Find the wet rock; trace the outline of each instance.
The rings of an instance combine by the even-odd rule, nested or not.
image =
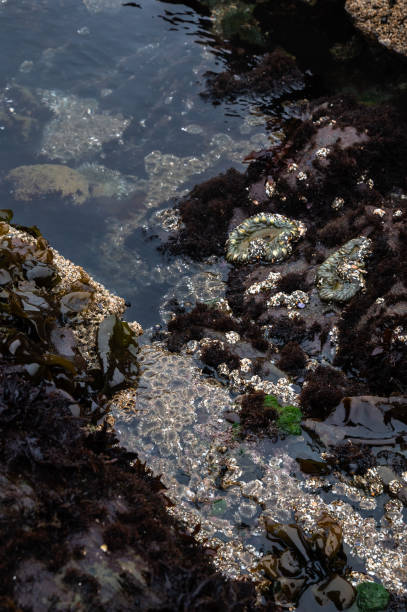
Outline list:
[[[78,172],[66,166],[57,164],[35,164],[37,165],[20,166],[10,171],[6,177],[13,189],[14,199],[22,201],[27,201],[53,194],[71,198],[73,202],[80,204],[84,203],[89,196],[88,181]]]
[[[0,319],[2,330],[0,341],[0,353],[22,366],[34,382],[44,379],[52,383],[59,389],[70,394],[81,403],[80,413],[97,406],[94,401],[102,389],[107,393],[112,385],[106,383],[119,371],[125,380],[128,376],[134,381],[132,368],[137,362],[134,337],[141,332],[141,327],[135,328],[123,338],[119,333],[108,337],[103,364],[99,361],[96,336],[103,326],[103,322],[109,315],[118,321],[124,310],[124,301],[108,292],[103,286],[95,282],[79,267],[66,260],[50,247],[37,228],[34,237],[21,229],[17,230],[6,222],[0,222],[0,241],[1,269],[8,274],[1,274],[0,309]],[[3,217],[10,219],[11,211],[3,211]]]

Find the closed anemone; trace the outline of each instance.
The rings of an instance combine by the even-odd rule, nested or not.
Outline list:
[[[258,261],[264,261],[270,263],[277,263],[289,257],[292,252],[292,244],[304,235],[306,231],[306,227],[302,222],[290,219],[282,215],[264,213],[260,213],[245,220],[231,232],[226,243],[226,259],[232,263],[239,263],[243,264]]]

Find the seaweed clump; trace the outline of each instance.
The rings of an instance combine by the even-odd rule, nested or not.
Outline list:
[[[272,436],[276,434],[276,429],[275,424],[276,414],[272,405],[265,405],[265,401],[266,394],[262,391],[255,391],[245,395],[241,398],[240,421],[241,428],[244,433],[252,432],[258,434],[262,434]]]
[[[286,605],[300,603],[302,594],[312,585],[313,600],[323,606],[333,602],[341,610],[348,608],[353,603],[356,594],[354,588],[342,575],[346,566],[346,557],[343,550],[343,539],[341,526],[330,516],[324,512],[317,522],[315,530],[311,535],[307,535],[303,529],[297,524],[283,525],[266,519],[265,525],[267,533],[267,537],[272,543],[271,548],[261,559],[259,567],[264,573],[269,582],[268,595],[279,605]]]
[[[176,352],[180,350],[184,344],[191,340],[200,340],[211,330],[218,332],[223,332],[234,331],[240,334],[242,338],[251,343],[253,347],[260,351],[267,351],[269,344],[264,338],[262,331],[257,325],[246,318],[239,320],[214,308],[202,303],[197,303],[193,310],[188,313],[180,313],[173,318],[168,324],[168,330],[170,333],[167,343],[169,350]]]
[[[279,98],[284,95],[303,89],[305,84],[303,75],[296,65],[295,58],[281,48],[278,48],[260,57],[250,69],[241,71],[237,62],[232,62],[226,71],[219,73],[207,72],[207,90],[200,94],[205,98],[210,98],[213,102],[225,98],[231,99],[243,93],[255,94],[266,94],[270,98]]]
[[[233,370],[239,368],[240,363],[240,359],[233,351],[223,348],[220,342],[215,341],[208,346],[204,347],[201,352],[201,360],[207,365],[215,369],[222,363],[226,364],[229,370]]]
[[[294,342],[289,342],[280,350],[280,358],[276,365],[282,370],[292,372],[292,371],[296,372],[304,368],[306,364],[306,357],[304,352],[301,348],[298,343]]]
[[[303,408],[306,415],[315,418],[323,418],[327,417],[331,410],[337,406],[343,397],[357,394],[357,389],[361,389],[361,385],[348,380],[343,373],[330,367],[318,365],[316,369],[310,372],[305,381],[300,396],[300,403]]]
[[[226,173],[205,182],[195,187],[191,192],[179,205],[179,212],[183,226],[175,237],[171,237],[163,248],[173,254],[184,254],[195,260],[201,260],[211,255],[223,256],[228,227],[234,210],[237,206],[250,207],[250,203],[246,189],[247,180],[245,176],[234,169],[230,169]]]
[[[357,596],[356,603],[361,612],[374,612],[387,609],[390,598],[388,591],[381,585],[373,582],[363,582],[357,586]]]

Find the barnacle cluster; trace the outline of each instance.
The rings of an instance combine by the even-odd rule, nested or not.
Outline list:
[[[246,263],[261,260],[271,263],[277,263],[287,258],[292,252],[292,243],[305,235],[306,227],[302,222],[290,219],[282,215],[266,213],[260,213],[248,218],[244,221],[231,232],[226,243],[226,258],[233,263]]]
[[[366,257],[370,251],[371,241],[363,236],[349,241],[338,250],[328,257],[325,261],[319,268],[317,272],[317,287],[321,300],[331,300],[339,302],[344,302],[348,301],[360,290],[365,286],[364,277],[365,272],[364,263]]]

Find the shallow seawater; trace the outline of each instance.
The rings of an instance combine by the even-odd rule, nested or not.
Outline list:
[[[204,71],[217,69],[219,60],[210,47],[211,37],[201,28],[200,17],[182,5],[172,8],[158,2],[144,2],[142,8],[124,7],[119,0],[71,1],[62,2],[2,3],[0,9],[3,35],[0,44],[2,56],[10,59],[0,67],[0,157],[2,176],[16,166],[41,163],[64,164],[78,170],[85,164],[95,165],[104,186],[83,204],[77,205],[65,199],[34,194],[26,202],[15,202],[3,184],[2,204],[13,207],[17,223],[38,225],[53,245],[69,258],[86,267],[95,277],[133,304],[126,316],[147,326],[157,322],[159,296],[169,288],[154,265],[165,260],[155,255],[155,246],[136,234],[152,210],[167,205],[172,199],[185,193],[195,184],[232,166],[243,170],[241,161],[248,151],[267,146],[269,139],[264,130],[264,118],[251,114],[231,116],[227,107],[215,107],[200,98]],[[124,240],[135,232],[129,246]],[[31,126],[22,123],[32,117]]]
[[[243,171],[243,159],[250,151],[265,148],[278,139],[278,133],[264,129],[269,116],[287,116],[290,111],[280,103],[265,109],[264,100],[243,99],[214,106],[200,97],[206,71],[221,71],[225,54],[215,49],[207,20],[183,5],[141,0],[141,8],[123,6],[120,0],[36,0],[17,2],[0,0],[1,50],[0,81],[0,189],[2,208],[13,208],[15,223],[38,226],[53,246],[130,303],[125,318],[139,321],[143,327],[164,326],[170,315],[169,303],[174,299],[188,307],[197,299],[210,303],[224,297],[225,284],[230,265],[221,259],[199,264],[166,256],[156,249],[174,219],[164,213],[197,183],[233,167]],[[222,413],[234,410],[236,397],[221,381],[203,377],[192,354],[173,355],[146,334],[141,340],[141,375],[139,387],[113,409],[120,441],[138,453],[164,482],[179,514],[190,526],[201,523],[200,540],[221,547],[216,563],[231,576],[247,574],[270,545],[259,518],[291,523],[299,514],[308,528],[322,509],[348,519],[345,547],[350,568],[383,579],[377,564],[369,565],[368,546],[379,530],[383,539],[400,531],[404,509],[394,509],[392,523],[383,519],[383,507],[389,497],[377,498],[330,475],[325,478],[305,477],[298,460],[319,460],[323,448],[309,432],[280,439],[276,444],[268,440],[243,441]],[[77,171],[76,180],[85,177],[88,191],[79,198],[76,183],[65,184],[67,198],[52,195],[43,187],[32,189],[33,177],[22,192],[24,200],[15,201],[16,189],[5,178],[13,168],[36,164],[64,165]],[[317,83],[297,95],[333,88],[333,74],[322,87]],[[366,76],[365,90],[373,96],[380,86]],[[355,83],[346,82],[343,70],[336,85],[354,91]],[[382,553],[379,542],[370,548],[378,559]],[[365,540],[356,538],[359,531],[365,532]],[[51,180],[62,180],[57,172]]]

